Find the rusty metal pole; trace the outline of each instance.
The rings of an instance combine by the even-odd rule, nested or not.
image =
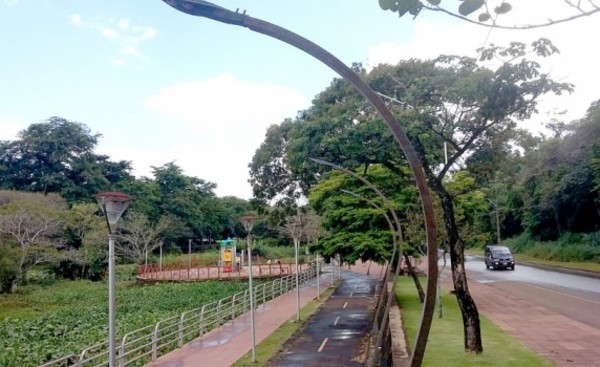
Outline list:
[[[242,13],[232,11],[203,0],[162,0],[166,3],[179,11],[195,16],[205,17],[216,21],[248,28],[253,31],[278,39],[295,47],[309,54],[328,66],[350,83],[373,105],[385,122],[399,144],[405,155],[414,177],[420,195],[425,222],[428,248],[428,276],[425,301],[423,305],[421,320],[411,358],[410,366],[421,366],[433,317],[434,310],[438,267],[437,266],[437,245],[434,212],[431,198],[422,166],[419,158],[407,135],[378,95],[359,76],[333,55],[318,45],[286,29]]]

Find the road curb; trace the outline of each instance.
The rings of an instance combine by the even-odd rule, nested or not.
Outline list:
[[[600,279],[600,272],[597,272],[585,270],[569,268],[558,266],[554,266],[534,263],[522,261],[518,261],[517,264],[520,264],[545,270],[549,270],[557,272],[569,274],[574,275],[584,276],[592,278]]]

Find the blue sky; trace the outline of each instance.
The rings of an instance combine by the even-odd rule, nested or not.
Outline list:
[[[247,165],[262,141],[267,127],[308,107],[312,98],[330,83],[335,74],[323,65],[290,46],[245,29],[183,14],[158,0],[0,0],[0,139],[14,139],[18,131],[52,116],[59,116],[86,124],[92,131],[103,135],[97,150],[115,160],[132,160],[136,175],[150,175],[150,167],[174,161],[188,174],[217,183],[217,194],[251,198]],[[230,9],[246,10],[249,15],[281,25],[321,45],[346,63],[361,62],[367,66],[385,62],[392,63],[412,57],[434,57],[442,52],[475,56],[474,50],[484,44],[549,37],[563,53],[543,66],[554,78],[578,84],[573,96],[547,100],[540,108],[540,116],[530,125],[535,130],[548,111],[569,109],[567,119],[581,117],[591,102],[600,97],[596,90],[600,81],[597,70],[598,48],[584,39],[600,34],[600,16],[536,32],[492,31],[437,15],[422,15],[415,21],[381,11],[376,1],[308,0],[303,1],[251,0],[226,0],[217,3]],[[548,10],[548,1],[529,0],[528,5],[544,4]],[[531,8],[520,13],[531,16]]]

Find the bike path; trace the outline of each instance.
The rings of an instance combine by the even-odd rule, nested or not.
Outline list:
[[[332,294],[316,313],[312,315],[300,333],[286,345],[281,353],[270,365],[278,367],[347,366],[364,366],[363,360],[365,337],[371,327],[371,319],[372,307],[368,307],[374,302],[374,297],[377,279],[357,272],[343,270],[341,282]]]

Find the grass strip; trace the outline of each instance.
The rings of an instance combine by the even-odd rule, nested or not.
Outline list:
[[[286,342],[293,336],[295,332],[301,328],[310,316],[314,314],[333,292],[336,288],[329,288],[321,294],[320,300],[313,300],[300,309],[301,323],[296,323],[296,314],[256,346],[256,363],[252,363],[252,351],[250,351],[232,365],[232,367],[263,366],[268,365],[268,361],[272,359],[283,347]]]
[[[474,354],[466,353],[464,349],[462,320],[456,297],[443,289],[442,299],[443,309],[443,318],[437,318],[437,308],[430,332],[423,365],[428,367],[469,366],[492,366],[496,367],[511,366],[526,366],[530,367],[547,366],[554,365],[529,349],[501,329],[484,316],[480,315],[482,337],[484,345],[484,352],[480,354]],[[420,303],[412,281],[407,277],[401,277],[398,282],[396,293],[401,310],[404,325],[409,341],[409,345],[413,345],[421,315],[422,304]]]

